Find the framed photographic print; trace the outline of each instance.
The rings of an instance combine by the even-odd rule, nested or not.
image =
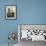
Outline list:
[[[5,18],[8,19],[12,20],[13,18],[13,20],[16,19],[16,5],[6,5],[5,10]]]

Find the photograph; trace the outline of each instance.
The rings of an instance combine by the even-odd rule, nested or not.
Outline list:
[[[5,10],[6,8],[5,14],[5,18],[8,19],[14,19],[12,20],[16,19],[16,5],[6,5],[6,6]]]

